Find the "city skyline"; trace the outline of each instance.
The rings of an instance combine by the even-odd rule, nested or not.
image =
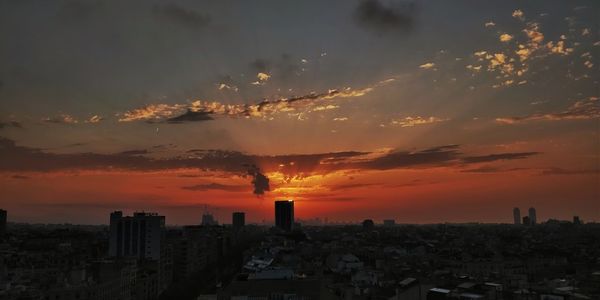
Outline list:
[[[278,1],[205,3],[191,2],[48,1],[38,6],[17,1],[0,2],[0,33],[12,42],[0,45],[0,113],[0,208],[9,211],[9,222],[105,224],[107,212],[158,211],[174,224],[197,224],[206,205],[219,220],[229,220],[233,211],[244,211],[246,223],[271,220],[274,201],[293,198],[297,219],[327,218],[331,221],[349,221],[394,219],[399,223],[514,223],[510,209],[536,207],[539,220],[580,218],[587,221],[600,221],[599,80],[597,1],[543,2],[499,1],[494,5],[469,1],[358,0],[337,2],[305,1],[286,5]]]

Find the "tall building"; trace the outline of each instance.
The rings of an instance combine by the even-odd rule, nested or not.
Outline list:
[[[279,200],[275,202],[275,225],[280,228],[286,231],[291,231],[293,227],[294,221],[294,204],[293,200]]]
[[[0,209],[0,236],[4,236],[5,232],[6,234],[7,218],[7,211],[2,209]]]
[[[515,225],[520,225],[521,223],[521,218],[520,209],[517,207],[516,206],[513,210],[513,214],[514,222]]]
[[[218,225],[218,224],[214,217],[211,213],[207,212],[205,212],[202,216],[201,224],[205,226],[207,226]]]
[[[536,209],[532,207],[528,210],[529,214],[530,224],[533,225],[537,224],[537,222]]]
[[[244,226],[245,226],[245,213],[243,212],[233,212],[232,217],[232,224],[234,229],[239,229]]]
[[[110,257],[134,257],[141,259],[160,260],[164,250],[165,228],[165,217],[154,213],[135,212],[133,216],[123,216],[122,211],[116,211],[110,214],[110,230],[109,253]]]

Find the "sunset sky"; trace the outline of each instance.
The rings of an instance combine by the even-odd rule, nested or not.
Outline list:
[[[9,222],[107,224],[110,211],[155,211],[166,216],[168,224],[197,224],[206,205],[222,223],[230,223],[231,211],[245,211],[250,222],[272,221],[274,199],[295,199],[296,217],[346,221],[394,219],[399,223],[464,222],[512,222],[512,207],[537,207],[538,220],[569,219],[578,214],[584,221],[600,220],[600,71],[600,1],[459,1],[434,0],[234,1],[0,0],[0,207],[9,211]]]

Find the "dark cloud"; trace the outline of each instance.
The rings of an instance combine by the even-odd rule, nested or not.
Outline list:
[[[252,71],[255,72],[270,72],[271,68],[271,64],[268,60],[262,59],[261,60],[260,58],[255,60],[249,64]]]
[[[363,0],[356,9],[355,13],[355,17],[359,25],[380,32],[396,30],[408,32],[413,28],[415,21],[415,3],[411,1],[399,1],[389,2],[385,4],[378,0]]]
[[[588,169],[572,170],[560,168],[550,168],[544,169],[541,173],[541,175],[575,175],[594,174],[600,174],[600,169]]]
[[[126,155],[142,155],[150,153],[148,152],[150,151],[144,149],[142,150],[131,150],[123,151],[117,154]]]
[[[263,174],[261,172],[260,168],[259,168],[255,165],[250,165],[247,174],[253,178],[252,183],[254,188],[253,193],[258,196],[263,195],[266,191],[270,191],[269,179]]]
[[[29,178],[31,177],[27,176],[17,174],[12,176],[11,177],[11,178],[16,179],[31,179]]]
[[[389,187],[411,187],[425,185],[436,184],[441,182],[439,181],[428,181],[421,179],[414,179],[408,182],[393,185],[389,185]]]
[[[232,192],[244,192],[249,190],[250,189],[246,186],[238,185],[225,185],[217,183],[211,183],[207,184],[199,184],[190,186],[186,186],[182,187],[182,189],[195,191],[203,191],[216,190]]]
[[[461,167],[470,164],[510,159],[523,159],[538,154],[538,152],[505,153],[476,156],[464,156],[455,145],[437,147],[414,152],[395,151],[384,153],[358,152],[354,151],[306,154],[272,155],[251,155],[236,151],[195,149],[184,156],[178,156],[167,158],[154,158],[142,155],[145,150],[137,150],[111,154],[85,153],[62,154],[47,152],[37,148],[18,146],[12,140],[0,137],[0,172],[46,172],[76,170],[117,170],[150,171],[181,169],[194,169],[202,171],[217,171],[244,176],[251,176],[255,194],[259,195],[269,190],[269,179],[263,174],[271,172],[280,172],[286,180],[313,175],[323,175],[338,171],[373,170],[386,170],[406,168],[418,168],[448,166]]]
[[[369,161],[358,163],[364,168],[368,169],[385,170],[406,167],[411,167],[435,165],[445,165],[455,162],[459,158],[461,154],[455,145],[443,146],[414,152],[394,151],[382,156]]]
[[[360,200],[365,199],[360,197],[342,196],[336,196],[329,194],[311,194],[306,196],[307,200],[306,201],[309,202],[348,202]],[[304,201],[306,200],[298,200],[300,201]]]
[[[198,28],[202,28],[208,25],[211,21],[210,16],[201,13],[194,10],[184,8],[173,3],[161,5],[156,5],[153,7],[153,11],[156,16],[162,19],[168,20],[186,27],[194,29]]]
[[[181,175],[177,175],[177,177],[188,178],[195,178],[202,177],[201,175],[187,174],[179,174]]]
[[[299,63],[301,59],[296,58],[289,54],[284,53],[278,58],[270,60],[259,58],[250,63],[250,67],[251,71],[256,73],[260,72],[272,74],[274,76],[273,78],[286,80],[287,79],[300,75],[302,71],[302,69]]]
[[[540,154],[539,152],[520,152],[518,153],[508,153],[492,154],[480,156],[471,156],[462,158],[462,161],[466,163],[476,163],[489,162],[501,160],[523,159],[532,156]]]
[[[4,122],[0,121],[0,129],[7,128],[23,128],[23,127],[21,123],[16,121],[12,121]]]
[[[187,110],[184,114],[171,118],[167,119],[167,122],[176,124],[180,123],[191,122],[205,121],[214,120],[211,116],[212,112],[202,111],[197,111]]]
[[[529,168],[503,168],[491,166],[481,166],[481,167],[463,170],[459,171],[465,173],[496,173],[511,172],[515,171],[532,170]]]
[[[533,121],[553,121],[576,120],[587,120],[600,118],[600,98],[593,96],[576,102],[563,111],[548,113],[538,113],[515,117],[505,117],[496,119],[497,122],[505,124],[518,124]]]
[[[471,169],[461,170],[461,172],[466,173],[494,173],[501,172],[504,170],[502,169],[497,167],[487,166],[482,166],[480,167]]]
[[[336,185],[328,186],[327,188],[331,191],[335,191],[351,189],[359,188],[363,187],[367,187],[378,186],[379,184],[359,183],[355,183],[357,184],[348,184]]]

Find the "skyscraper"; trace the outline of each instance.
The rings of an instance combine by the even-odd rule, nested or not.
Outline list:
[[[291,231],[293,227],[294,221],[294,204],[293,200],[279,200],[275,202],[275,223],[276,227],[280,228],[286,231]]]
[[[234,229],[239,229],[244,226],[245,226],[245,213],[243,212],[233,212],[232,217],[232,224]]]
[[[529,214],[530,224],[533,225],[537,224],[537,222],[536,209],[532,207],[530,208],[529,209]]]
[[[515,225],[520,225],[521,223],[521,218],[520,209],[517,207],[516,206],[513,210],[513,214],[514,222]]]
[[[207,212],[204,212],[202,216],[201,224],[205,226],[209,226],[218,225],[218,224],[214,217],[211,213]]]
[[[129,216],[123,217],[122,211],[116,211],[110,214],[110,228],[109,255],[113,257],[135,257],[142,259],[160,260],[162,252],[164,252],[165,217],[154,213],[135,212],[133,216]]]

